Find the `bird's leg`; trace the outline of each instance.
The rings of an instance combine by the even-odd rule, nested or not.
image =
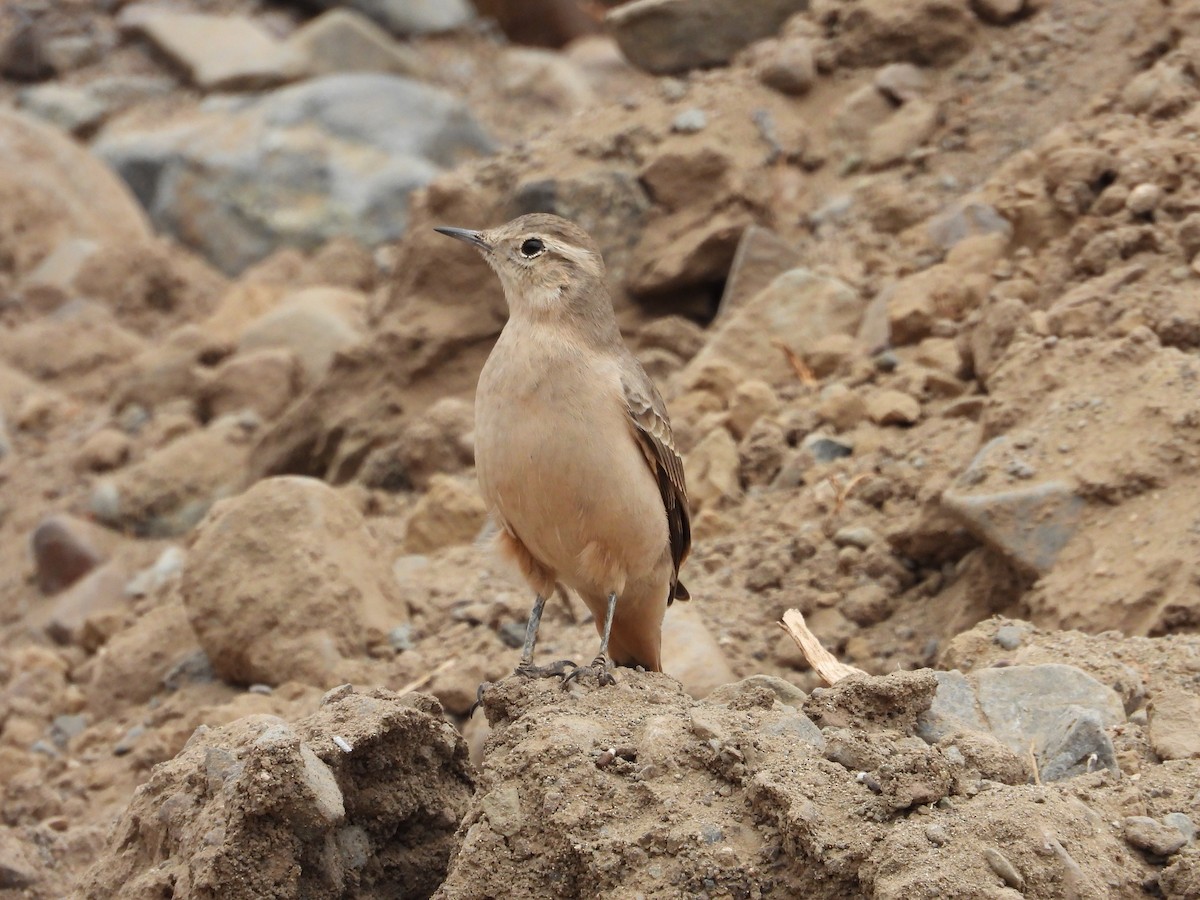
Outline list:
[[[516,668],[514,673],[527,677],[548,677],[562,675],[567,668],[576,666],[575,662],[568,660],[560,660],[543,667],[533,666],[533,654],[542,615],[546,600],[544,596],[537,594],[528,622],[526,635],[520,662]]]
[[[590,666],[577,668],[563,677],[564,686],[573,678],[577,677],[584,672],[591,672],[597,675],[600,686],[616,683],[615,679],[609,671],[608,648],[617,600],[617,595],[615,591],[609,594],[599,653]]]

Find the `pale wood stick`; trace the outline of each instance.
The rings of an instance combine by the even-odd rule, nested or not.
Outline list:
[[[827,650],[821,644],[818,638],[810,631],[801,612],[796,609],[790,609],[785,612],[779,625],[791,636],[813,669],[827,685],[832,685],[843,678],[852,675],[867,675],[865,671],[840,662]]]
[[[402,695],[419,689],[423,687],[435,678],[439,674],[453,666],[458,662],[457,658],[450,658],[445,661],[424,675],[400,687],[396,692]]]

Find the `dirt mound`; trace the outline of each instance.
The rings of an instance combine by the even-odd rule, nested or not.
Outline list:
[[[250,717],[219,729],[199,729],[176,759],[157,768],[115,827],[109,850],[87,876],[81,898],[121,897],[238,898],[373,895],[398,891],[414,897],[430,896],[439,883],[453,845],[453,833],[472,791],[463,740],[443,721],[436,701],[421,695],[396,696],[383,690],[361,695],[346,687],[326,696],[319,711],[292,724],[271,716]]]

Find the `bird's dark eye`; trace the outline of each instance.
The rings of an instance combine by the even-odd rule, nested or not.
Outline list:
[[[545,246],[542,240],[535,238],[528,238],[520,245],[520,253],[527,258],[532,258],[540,254],[545,251]]]

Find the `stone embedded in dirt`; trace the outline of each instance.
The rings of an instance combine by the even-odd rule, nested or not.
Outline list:
[[[890,0],[864,0],[843,13],[834,14],[832,42],[839,62],[848,67],[872,67],[894,62],[908,62],[924,66],[946,66],[965,54],[971,47],[978,30],[977,20],[968,8],[968,0],[919,0],[898,4]],[[828,9],[838,9],[836,3]]]
[[[19,890],[32,887],[42,878],[42,874],[33,861],[38,858],[36,849],[21,839],[17,830],[5,825],[0,825],[0,890]]]
[[[669,315],[654,318],[637,332],[637,344],[640,352],[653,348],[666,350],[679,359],[685,361],[689,360],[699,352],[707,341],[707,334],[703,328],[685,317],[677,315]]]
[[[562,54],[535,48],[512,47],[503,53],[497,82],[501,90],[523,98],[522,102],[530,107],[556,111],[565,116],[580,111],[595,102],[596,97],[584,74],[576,64]]]
[[[267,422],[275,418],[299,395],[305,379],[305,373],[299,357],[290,348],[267,348],[237,354],[222,363],[200,390],[199,409],[202,420],[214,418],[250,410]]]
[[[774,413],[780,406],[779,397],[770,385],[761,380],[751,379],[740,384],[729,397],[727,424],[734,437],[740,440],[748,434],[755,423],[763,416]]]
[[[24,89],[18,94],[18,104],[21,109],[73,135],[84,137],[93,132],[104,120],[109,112],[109,108],[86,89],[54,83],[48,83]]]
[[[157,225],[198,251],[224,272],[239,272],[282,246],[310,246],[338,235],[348,235],[370,246],[396,238],[407,229],[409,194],[461,160],[490,153],[495,145],[459,98],[436,88],[399,76],[374,73],[349,73],[320,77],[257,96],[228,111],[207,110],[157,128],[108,128],[94,150],[132,184]],[[263,215],[263,197],[270,197],[269,215]],[[204,178],[187,177],[186,172],[204,171]],[[313,178],[316,168],[326,174]]]
[[[1011,23],[1027,11],[1029,0],[971,0],[971,8],[980,19],[990,24],[997,25],[1006,25]]]
[[[0,109],[0,191],[6,199],[0,214],[0,254],[12,261],[8,267],[19,275],[30,271],[65,238],[87,238],[114,240],[142,239],[149,236],[148,222],[124,184],[91,154],[57,129],[17,112]]]
[[[709,342],[682,372],[683,383],[689,383],[709,365],[717,361],[732,363],[749,376],[776,385],[794,383],[796,375],[779,343],[803,358],[821,338],[831,334],[853,334],[857,329],[862,310],[861,300],[852,288],[838,279],[818,275],[806,269],[794,269],[776,278],[769,286],[747,301],[715,325]]]
[[[741,491],[738,475],[740,466],[737,443],[725,427],[715,427],[683,458],[689,493],[689,501],[694,511],[715,506],[739,496]]]
[[[863,85],[844,97],[834,111],[830,129],[830,135],[856,152],[861,151],[867,138],[873,129],[887,122],[894,114],[895,108],[882,94],[871,85]]]
[[[261,481],[241,495],[217,505],[197,531],[182,572],[181,593],[188,616],[217,673],[232,683],[277,685],[292,680],[324,687],[353,676],[369,645],[383,642],[390,628],[408,619],[386,554],[353,505],[327,485],[311,478],[283,477]]]
[[[367,299],[361,293],[335,288],[315,287],[302,290],[288,296],[276,307],[248,325],[241,333],[239,348],[242,352],[271,347],[290,349],[301,362],[308,385],[315,385],[325,376],[335,353],[359,343],[363,337],[361,321]]]
[[[917,66],[901,62],[885,65],[876,72],[873,81],[875,88],[895,104],[903,104],[921,97],[928,89],[928,80],[924,72]]]
[[[416,50],[398,42],[367,17],[352,9],[333,8],[301,26],[288,39],[287,43],[304,56],[307,70],[316,75],[369,71],[384,72],[418,78],[423,77],[428,66]]]
[[[1176,688],[1155,693],[1148,708],[1150,743],[1161,759],[1179,759],[1200,758],[1200,705],[1200,695]]]
[[[249,716],[217,729],[200,728],[177,757],[157,767],[115,826],[111,843],[84,880],[83,895],[93,900],[168,890],[181,900],[213,896],[242,900],[359,894],[429,896],[442,879],[454,848],[454,835],[473,789],[465,742],[442,718],[438,702],[424,695],[400,696],[380,689],[363,695],[350,690],[292,725],[274,716]]]
[[[609,12],[606,21],[627,59],[636,66],[655,75],[674,74],[692,69],[726,64],[740,49],[757,40],[774,34],[789,16],[806,8],[808,0],[767,0],[748,6],[727,0],[634,0]]]
[[[808,92],[814,83],[817,72],[813,49],[810,41],[802,37],[792,37],[773,42],[758,51],[754,68],[756,77],[764,84],[787,95],[799,96]]]
[[[921,418],[921,406],[919,401],[907,393],[886,388],[869,394],[865,401],[867,417],[878,425],[913,425]]]
[[[717,311],[716,321],[721,320],[769,285],[776,277],[796,267],[800,261],[799,252],[772,230],[756,224],[751,224],[743,231],[727,276],[725,285]],[[1200,250],[1200,237],[1196,244]]]
[[[868,167],[877,170],[901,163],[928,141],[936,131],[939,119],[939,112],[936,105],[921,99],[915,99],[905,104],[885,121],[872,128],[866,140],[865,159]]]
[[[468,483],[459,478],[440,474],[431,476],[427,487],[410,514],[406,527],[405,548],[409,553],[417,554],[426,553],[457,544],[469,543],[477,538],[487,519],[487,510],[473,478]]]
[[[369,454],[363,464],[357,480],[370,487],[391,491],[427,489],[433,476],[439,473],[454,474],[472,464],[474,452],[473,445],[474,411],[470,402],[454,397],[445,397],[435,402],[425,410],[399,427],[400,435]]]
[[[979,708],[974,686],[960,671],[934,671],[937,684],[935,695],[928,709],[920,713],[917,724],[917,734],[931,744],[959,731],[988,733],[988,727]]]
[[[1180,850],[1187,842],[1187,837],[1177,828],[1147,816],[1127,816],[1123,822],[1124,837],[1132,846],[1158,856],[1168,856]]]
[[[43,519],[30,535],[30,549],[34,559],[38,586],[44,595],[55,594],[70,586],[105,561],[107,554],[103,548],[104,538],[93,525],[66,514],[56,514]]]
[[[235,16],[221,16],[151,10],[134,6],[126,9],[118,21],[125,32],[143,36],[184,71],[193,84],[205,91],[252,90],[270,87],[299,77],[303,72],[303,58],[292,47],[280,42],[251,19]]]
[[[929,219],[925,227],[930,238],[941,250],[948,251],[968,237],[991,234],[1002,234],[1006,239],[1012,237],[1013,225],[991,205],[977,201],[968,200],[952,204],[946,209]]]
[[[469,0],[353,0],[348,5],[397,36],[407,37],[451,31],[466,26],[475,18],[476,14]],[[340,0],[314,0],[314,5],[330,8],[340,5]]]
[[[1014,564],[1023,572],[1036,575],[1048,572],[1079,526],[1085,503],[1068,483],[1057,480],[991,490],[972,490],[971,483],[990,463],[1004,443],[1005,438],[996,438],[982,449],[954,487],[945,491],[941,499],[942,507],[992,549]]]
[[[257,425],[239,418],[229,417],[212,422],[207,428],[182,435],[145,458],[95,485],[90,496],[90,512],[103,524],[147,537],[167,537],[182,534],[191,529],[217,500],[237,493],[243,482],[251,435]]]
[[[663,624],[662,643],[663,669],[681,683],[685,691],[694,698],[699,699],[707,696],[716,689],[737,679],[712,631],[696,608],[688,601],[676,601],[668,610]]]
[[[1094,712],[1105,729],[1125,722],[1124,706],[1115,691],[1075,667],[1059,664],[1032,665],[981,669],[969,677],[976,687],[980,710],[992,733],[1014,752],[1026,752],[1033,742],[1041,752],[1048,736],[1061,728],[1060,718],[1067,707],[1077,707]]]
[[[1120,770],[1112,740],[1105,731],[1106,723],[1097,711],[1076,706],[1065,706],[1055,724],[1043,735],[1040,755],[1039,775],[1043,781],[1056,781],[1101,770],[1119,774]]]
[[[57,595],[51,602],[26,617],[32,627],[42,629],[52,639],[61,644],[82,644],[85,631],[91,621],[103,616],[122,613],[128,609],[128,598],[125,591],[126,577],[124,569],[116,563],[108,563],[94,570]]]

